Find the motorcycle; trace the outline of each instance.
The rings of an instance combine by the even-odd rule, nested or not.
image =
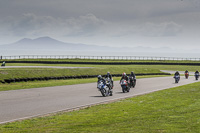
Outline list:
[[[185,74],[185,78],[188,79],[189,75],[189,73],[187,71]]]
[[[5,63],[3,63],[2,62],[1,67],[5,67]]]
[[[111,79],[110,78],[106,78],[105,80],[108,87],[111,89],[113,88],[113,84]]]
[[[109,81],[103,80],[102,80],[98,82],[97,87],[101,93],[102,95],[102,96],[106,97],[107,96],[112,96],[112,91],[109,86],[110,86],[108,82]]]
[[[199,77],[199,73],[195,73],[194,76],[195,74],[195,78],[197,81]]]
[[[175,79],[175,83],[178,83],[180,79],[180,76],[179,75],[175,75],[174,77]]]
[[[130,88],[133,87],[134,88],[136,84],[136,79],[135,81],[133,77],[129,77],[128,84]]]
[[[122,88],[123,93],[131,91],[130,90],[130,88],[126,80],[122,79],[120,83]]]

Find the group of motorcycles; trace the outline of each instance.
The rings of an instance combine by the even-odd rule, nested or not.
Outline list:
[[[112,79],[108,77],[104,78],[100,75],[98,77],[97,87],[101,93],[104,97],[108,96],[112,96],[113,94],[112,90],[114,86],[113,83],[113,79]],[[123,93],[128,92],[129,92],[131,87],[133,87],[134,88],[136,84],[136,80],[133,76],[129,76],[128,81],[127,79],[123,79],[123,77],[120,81],[120,83],[122,90]],[[180,79],[180,75],[178,71],[177,71],[174,76],[175,79],[175,83],[178,83]],[[197,70],[194,74],[196,80],[200,79],[199,78],[199,73]],[[185,73],[185,78],[188,79],[189,77],[189,73],[187,70]]]
[[[180,79],[180,75],[178,74],[177,76],[175,73],[174,77],[175,79],[175,83],[178,83]],[[198,80],[199,78],[199,72],[197,70],[194,74],[195,80]],[[185,73],[185,78],[188,79],[189,77],[189,72],[187,70]]]
[[[129,92],[131,87],[133,87],[134,88],[136,84],[136,82],[133,77],[129,77],[128,79],[128,83],[125,79],[122,79],[120,82],[121,88],[122,86],[122,91],[123,93],[128,92]]]
[[[100,80],[98,80],[97,84],[97,88],[98,88],[102,95],[102,96],[106,97],[107,96],[111,96],[113,95],[112,92],[113,94],[112,90],[114,86],[112,81],[114,80],[109,78],[110,77],[105,78],[101,77],[101,74],[100,76],[99,74],[98,79],[100,78]],[[131,87],[133,87],[134,88],[136,84],[136,80],[134,80],[134,78],[130,76],[128,79],[128,81],[124,79],[120,80],[120,84],[122,88],[122,92],[125,93],[125,92],[129,92]]]

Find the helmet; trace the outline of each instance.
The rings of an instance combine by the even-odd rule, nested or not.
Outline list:
[[[102,76],[100,75],[98,75],[98,79],[102,79]]]
[[[131,75],[135,74],[133,73],[135,72],[131,71]]]
[[[110,75],[110,72],[107,72],[107,75]]]
[[[122,76],[126,76],[126,75],[125,71],[122,75]]]

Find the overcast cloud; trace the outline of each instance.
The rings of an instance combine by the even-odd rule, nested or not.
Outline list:
[[[192,48],[200,48],[199,44],[200,42],[200,0],[33,0],[0,0],[0,44],[11,43],[23,38],[35,38],[44,36],[48,36],[64,42],[81,43],[98,45],[121,46],[127,46],[131,47],[140,46],[183,48],[187,48],[193,46]]]

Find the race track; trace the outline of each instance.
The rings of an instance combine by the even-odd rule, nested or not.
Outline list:
[[[137,83],[136,88],[132,88],[129,93],[123,93],[119,84],[119,81],[115,81],[114,85],[115,84],[113,92],[113,96],[106,97],[102,97],[100,92],[96,89],[96,83],[93,83],[74,85],[61,86],[53,87],[37,88],[20,90],[4,91],[0,92],[0,123],[12,122],[12,121],[39,116],[60,111],[65,111],[96,104],[125,98],[152,92],[178,86],[196,82],[193,76],[189,77],[189,79],[185,79],[184,77],[181,77],[180,82],[177,84],[174,83],[173,75],[169,77],[163,77],[151,78],[137,79]]]

